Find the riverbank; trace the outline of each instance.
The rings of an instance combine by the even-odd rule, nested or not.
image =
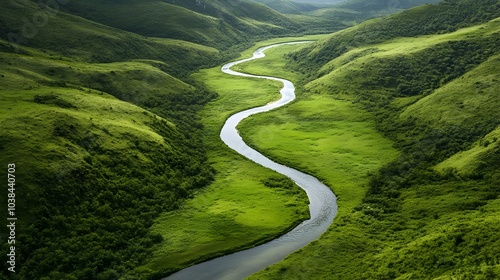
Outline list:
[[[272,239],[286,232],[309,217],[308,202],[305,193],[293,184],[289,189],[284,177],[245,159],[231,150],[221,142],[219,132],[226,119],[234,112],[264,104],[279,98],[278,90],[282,86],[277,82],[235,77],[222,73],[219,67],[203,70],[193,76],[198,80],[204,82],[209,89],[218,93],[219,98],[207,105],[200,116],[205,130],[205,141],[208,151],[209,162],[217,171],[215,182],[188,201],[182,209],[163,215],[155,224],[152,230],[156,233],[162,234],[164,241],[147,264],[139,269],[162,272],[156,275],[164,275],[204,260],[257,245]],[[276,187],[269,187],[269,181],[283,181]],[[273,39],[269,44],[277,42]]]
[[[169,232],[166,240],[174,241],[163,245],[148,266],[157,271],[169,272],[212,257],[261,243],[278,235],[305,218],[307,201],[300,191],[295,194],[266,189],[261,180],[275,176],[268,170],[254,165],[228,149],[217,137],[223,123],[232,113],[277,99],[277,90],[281,87],[280,83],[265,80],[234,77],[220,73],[220,67],[201,71],[195,75],[197,79],[205,81],[207,86],[219,93],[219,98],[208,105],[202,114],[211,163],[218,171],[216,182],[189,202],[185,208],[165,216],[155,227],[156,232]],[[298,100],[284,109],[269,113],[279,124],[270,122],[270,127],[265,128],[267,121],[264,115],[252,117],[249,121],[255,120],[254,125],[265,133],[246,131],[247,124],[240,127],[253,146],[263,148],[266,154],[285,163],[300,168],[319,177],[340,194],[339,208],[341,217],[359,203],[365,191],[363,187],[366,180],[366,173],[377,168],[390,156],[390,143],[385,142],[373,129],[373,123],[365,113],[348,101],[310,95],[300,91]],[[281,73],[278,75],[287,75],[283,65],[284,54],[299,49],[300,45],[268,49],[265,58],[245,64],[235,66],[235,69],[251,72],[250,65],[264,74]],[[221,219],[230,220],[251,209],[251,217],[267,216],[268,220],[253,219],[254,223],[246,227],[236,223],[221,224]],[[279,145],[283,151],[281,155],[267,145]],[[295,74],[289,73],[291,79],[296,80]],[[283,110],[284,116],[277,117]],[[262,94],[256,95],[256,88]],[[282,223],[288,223],[288,228]]]

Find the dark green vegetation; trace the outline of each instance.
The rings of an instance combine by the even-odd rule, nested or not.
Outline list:
[[[217,166],[215,159],[209,162],[206,141],[218,141],[215,135],[228,112],[239,107],[234,105],[226,111],[216,111],[218,117],[205,125],[213,128],[208,139],[199,117],[199,110],[216,96],[189,76],[199,68],[219,63],[236,53],[228,46],[240,44],[236,49],[256,39],[244,33],[269,28],[259,38],[270,37],[293,30],[278,24],[294,24],[288,19],[262,5],[255,6],[256,17],[264,15],[278,25],[244,15],[249,11],[223,1],[211,10],[223,14],[221,19],[193,11],[199,6],[185,7],[151,1],[138,6],[132,2],[95,2],[96,16],[84,2],[9,0],[2,4],[0,18],[0,165],[6,167],[8,163],[15,163],[17,183],[16,274],[9,275],[3,253],[1,278],[22,279],[131,279],[146,278],[186,266],[190,262],[252,245],[272,238],[307,217],[303,193],[290,188],[271,188],[268,180],[276,175],[248,163],[234,164],[240,159],[227,150],[220,161],[227,164]],[[199,219],[212,224],[216,242],[205,253],[194,246],[187,258],[174,254],[175,262],[143,268],[142,264],[151,262],[151,257],[166,257],[160,254],[165,246],[170,252],[187,247],[183,242],[177,247],[169,243],[179,233],[162,224],[161,215],[188,205],[185,200],[204,187],[221,188],[221,180],[226,190],[227,197],[212,196],[221,212],[215,213],[193,208],[192,213],[206,212]],[[168,26],[185,26],[180,35],[153,33],[167,28],[146,21],[148,28],[158,27],[157,31],[123,30],[131,18],[158,20],[166,17]],[[226,201],[238,201],[232,188],[240,186],[242,177],[253,169],[256,175],[241,190],[251,197],[261,192],[261,208],[254,210],[256,204],[249,200],[246,206]],[[201,21],[202,29],[184,25],[182,21],[197,22],[198,17],[218,22],[219,34]],[[235,233],[232,242],[227,243],[213,222],[218,219],[222,225],[227,220],[225,225]],[[112,27],[97,22],[101,16],[97,10],[119,15]],[[77,5],[81,5],[81,12],[89,11],[88,19],[68,12]],[[214,40],[194,40],[183,35],[197,33]],[[140,7],[158,12],[157,18],[137,11]],[[174,11],[181,18],[172,20],[166,13]],[[2,226],[1,237],[6,242],[6,228]],[[9,244],[2,242],[1,252],[6,252]],[[5,205],[7,195],[5,191],[0,204]],[[276,213],[262,220],[266,211]],[[169,38],[146,37],[142,35],[168,36]],[[229,23],[237,20],[240,30]],[[184,240],[183,228],[177,228],[182,235],[179,240]],[[176,9],[161,9],[163,4]],[[206,233],[199,227],[199,237]],[[237,212],[247,207],[247,213]]]
[[[162,236],[150,232],[153,222],[161,213],[175,209],[196,189],[207,186],[213,179],[213,170],[206,161],[206,153],[201,142],[200,127],[195,115],[199,107],[214,97],[212,93],[179,80],[198,67],[217,60],[220,51],[209,47],[170,39],[152,39],[100,25],[56,10],[43,10],[32,1],[9,1],[2,4],[1,17],[0,66],[1,126],[0,139],[1,167],[15,162],[17,182],[16,272],[8,279],[116,279],[129,273],[151,255],[153,245],[162,242]],[[26,17],[35,23],[47,16],[45,26],[24,26]],[[2,261],[2,279],[8,274],[6,261]],[[2,241],[2,251],[7,252],[7,244]],[[7,240],[4,228],[1,239]],[[4,192],[2,206],[8,195]]]
[[[191,76],[195,70],[225,61],[256,40],[286,34],[338,30],[373,15],[395,11],[379,5],[380,13],[361,13],[368,8],[353,1],[335,10],[318,10],[287,16],[250,1],[50,1],[6,0],[0,11],[0,167],[4,182],[7,163],[16,163],[16,216],[16,271],[12,279],[131,279],[152,278],[198,261],[265,241],[306,218],[304,195],[286,181],[229,151],[216,136],[226,116],[238,109],[251,107],[274,98],[273,82],[224,79],[216,68]],[[499,1],[448,1],[437,6],[427,6],[338,33],[306,50],[290,56],[288,68],[297,70],[293,77],[305,77],[309,83],[304,85],[305,99],[288,108],[287,115],[276,121],[299,123],[282,125],[278,137],[308,141],[306,129],[320,138],[327,132],[339,135],[334,141],[358,137],[346,149],[313,139],[315,159],[306,156],[310,148],[306,142],[296,151],[316,162],[307,167],[328,180],[361,178],[357,184],[344,185],[340,200],[346,201],[334,228],[324,238],[266,273],[271,278],[292,278],[297,275],[362,278],[378,278],[480,275],[493,278],[499,275],[496,236],[490,232],[498,231],[498,97],[498,21]],[[402,156],[376,173],[382,162],[392,159],[395,154],[373,129],[376,125],[398,148]],[[327,165],[340,163],[341,172],[332,175]],[[265,88],[264,96],[253,96],[254,88]],[[325,131],[323,118],[337,125]],[[343,156],[331,161],[327,153],[338,153]],[[7,277],[6,262],[2,261],[2,279]],[[373,145],[384,148],[388,153],[373,152]],[[292,152],[286,161],[293,165],[296,158]],[[8,245],[2,242],[1,252],[6,252]],[[1,240],[7,240],[3,226]],[[287,147],[284,140],[275,143]]]
[[[97,22],[146,36],[175,38],[217,47],[228,48],[237,44],[253,42],[257,39],[263,39],[273,35],[284,35],[299,29],[299,25],[283,15],[263,5],[250,1],[225,1],[221,0],[203,1],[147,0],[104,1],[92,0],[90,1],[71,1],[62,8],[66,10]]]
[[[282,13],[287,14],[299,14],[308,12],[316,10],[324,6],[325,5],[320,5],[312,3],[304,3],[287,0],[256,0],[256,2],[260,2],[273,9]]]
[[[303,279],[304,274],[310,279],[498,279],[500,275],[499,231],[500,227],[500,144],[498,140],[500,123],[500,101],[498,97],[500,66],[500,7],[498,1],[473,2],[464,0],[420,7],[336,33],[329,38],[289,56],[287,68],[303,72],[303,77],[307,77],[303,86],[304,93],[314,99],[331,98],[348,101],[367,111],[376,122],[378,130],[393,141],[400,154],[395,160],[371,174],[365,186],[355,186],[354,190],[364,189],[366,193],[358,205],[348,213],[341,213],[331,228],[322,238],[280,263],[255,275],[250,279]],[[288,130],[285,125],[271,122],[278,134]],[[268,152],[279,158],[285,155],[272,149]],[[253,137],[255,146],[262,145],[257,137]]]

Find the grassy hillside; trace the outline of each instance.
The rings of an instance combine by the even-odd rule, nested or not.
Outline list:
[[[287,0],[255,0],[258,2],[262,3],[271,8],[281,13],[288,14],[299,14],[319,9],[324,6],[312,3],[303,3]]]
[[[0,23],[0,38],[8,42],[40,49],[56,58],[60,56],[87,62],[108,62],[125,61],[135,59],[146,59],[162,61],[161,69],[166,72],[178,77],[201,66],[207,65],[217,61],[219,54],[216,49],[183,41],[169,39],[147,38],[100,24],[50,8],[41,8],[34,2],[25,0],[15,1],[10,0],[3,4],[4,9],[0,11],[1,18]],[[2,42],[1,50],[7,52],[20,52],[13,45]],[[42,22],[39,18],[46,19]]]
[[[64,10],[97,22],[150,37],[172,38],[179,39],[225,49],[244,42],[253,41],[274,35],[283,35],[298,29],[298,25],[286,17],[259,3],[244,0],[232,1],[215,0],[211,1],[191,1],[155,0],[137,1],[133,0],[121,1],[93,1],[72,1],[62,7]]]
[[[198,109],[215,95],[200,87],[188,84],[187,74],[201,66],[218,62],[220,53],[216,49],[179,40],[149,38],[112,28],[55,10],[42,9],[35,2],[22,0],[3,3],[0,25],[0,127],[0,159],[2,167],[13,162],[16,166],[16,213],[17,217],[16,274],[9,275],[9,279],[116,279],[124,277],[147,259],[164,238],[150,229],[157,217],[162,213],[176,209],[197,189],[207,186],[213,179],[213,169],[208,164],[201,138],[201,127],[196,116]],[[7,263],[3,261],[1,279],[7,278]],[[2,251],[6,251],[9,244],[2,242]],[[5,228],[1,232],[2,239],[7,240]],[[1,199],[4,206],[7,196],[5,192]]]
[[[204,157],[197,141],[188,138],[183,124],[175,119],[168,120],[134,105],[122,101],[105,92],[85,86],[86,80],[94,75],[116,72],[114,82],[121,82],[121,87],[134,88],[134,73],[139,72],[156,77],[160,84],[175,82],[179,88],[193,91],[190,87],[144,63],[92,65],[78,62],[43,60],[44,53],[36,57],[24,55],[2,53],[0,77],[1,115],[0,149],[2,166],[12,163],[16,164],[18,232],[17,255],[18,270],[13,279],[113,279],[140,264],[150,253],[154,244],[161,241],[161,237],[148,232],[153,220],[160,213],[178,208],[179,199],[185,197],[195,189],[207,185],[212,177],[210,168],[204,162]],[[72,79],[60,80],[59,76],[69,75]],[[2,243],[2,251],[6,250],[6,243]],[[35,51],[24,50],[34,55]]]
[[[497,279],[500,274],[500,256],[494,248],[498,247],[500,178],[498,130],[500,123],[498,91],[499,86],[500,19],[491,19],[491,10],[471,6],[456,16],[464,21],[446,20],[442,13],[432,18],[433,12],[440,8],[447,13],[471,3],[467,1],[448,1],[444,4],[422,7],[334,34],[331,38],[290,56],[290,65],[312,66],[301,71],[314,71],[304,86],[305,91],[318,99],[331,98],[353,102],[368,112],[376,121],[378,130],[394,142],[401,155],[370,176],[365,195],[353,210],[335,220],[331,229],[320,239],[284,261],[257,274],[249,279],[301,279],[305,275],[312,279],[332,278],[345,279]],[[372,33],[387,34],[385,38],[367,36],[358,41],[354,35],[362,31],[369,33],[373,29]],[[271,129],[280,135],[287,130],[285,124],[278,123]],[[384,33],[388,25],[415,27],[398,29],[395,33]],[[256,135],[255,145],[270,146],[267,142],[261,142]],[[498,5],[498,1],[484,1],[484,5]],[[338,44],[343,44],[344,48],[337,48]]]
[[[464,27],[486,22],[500,16],[500,9],[498,1],[483,1],[479,2],[467,0],[469,1],[444,1],[438,4],[421,6],[380,19],[376,19],[368,21],[354,27],[336,33],[322,42],[295,54],[293,59],[300,62],[297,69],[301,68],[303,72],[313,74],[318,76],[317,70],[325,64],[354,48],[377,43],[400,37],[410,37],[429,34],[444,33],[451,32]]]
[[[350,26],[355,25],[367,20],[391,14],[420,5],[439,2],[439,0],[406,0],[400,1],[374,0],[350,0],[346,1],[339,1],[342,3],[336,3],[333,5],[309,12],[308,15],[342,23]]]

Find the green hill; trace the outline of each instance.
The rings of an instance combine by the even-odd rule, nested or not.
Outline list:
[[[118,97],[140,102],[147,95],[163,98],[180,90],[195,92],[193,88],[143,62],[121,62],[106,64],[92,64],[64,60],[55,61],[48,56],[25,48],[20,49],[27,54],[2,54],[0,60],[1,131],[0,142],[1,164],[16,163],[16,190],[18,219],[17,252],[18,271],[13,279],[83,279],[87,278],[108,279],[136,267],[161,239],[147,232],[154,220],[160,213],[177,208],[179,199],[188,195],[191,190],[205,186],[211,179],[211,170],[204,162],[203,152],[199,143],[184,130],[187,126],[182,120],[174,117],[166,119],[137,106],[120,100],[99,89],[100,87],[115,94],[142,91],[145,86],[136,77],[146,75],[159,86],[168,85],[173,92],[153,92]],[[2,250],[6,250],[7,243],[2,243]],[[7,271],[4,261],[3,271]]]
[[[327,96],[350,102],[371,113],[379,131],[393,141],[400,154],[399,158],[372,174],[366,192],[362,202],[349,214],[338,217],[331,228],[321,239],[291,256],[286,260],[255,275],[250,279],[300,279],[304,275],[313,279],[497,279],[500,275],[498,244],[500,189],[500,146],[498,141],[500,122],[498,90],[500,86],[500,22],[498,1],[475,2],[464,0],[423,6],[381,19],[370,21],[347,30],[336,33],[329,38],[289,56],[289,68],[302,72],[304,94]]]
[[[215,96],[201,87],[188,84],[187,74],[202,66],[216,63],[221,57],[219,51],[213,48],[175,39],[149,38],[100,24],[54,9],[44,9],[32,1],[21,0],[4,2],[0,15],[0,163],[3,167],[12,162],[16,165],[16,212],[17,218],[16,273],[8,279],[116,279],[139,266],[163,237],[149,232],[154,220],[162,213],[179,208],[183,198],[190,196],[194,190],[207,186],[213,178],[213,169],[208,165],[201,138],[201,128],[195,115],[199,107]],[[3,261],[1,278],[6,279],[7,263]],[[7,251],[9,244],[2,242],[2,251]],[[2,239],[7,240],[5,229],[1,230]],[[7,194],[0,199],[5,206]]]
[[[346,1],[341,1],[341,3],[337,3],[321,9],[317,9],[308,13],[308,15],[341,22],[351,26],[360,23],[369,19],[375,18],[391,14],[420,5],[439,2],[441,0],[406,0],[398,1],[376,0],[350,0]]]
[[[286,14],[299,14],[316,10],[322,7],[322,5],[296,2],[288,0],[255,0],[258,2],[262,3],[271,8],[281,13]]]
[[[244,0],[232,1],[225,1],[221,0],[207,1],[142,0],[108,1],[90,0],[92,1],[72,1],[63,6],[64,10],[91,20],[124,30],[151,37],[172,38],[179,39],[225,49],[240,43],[261,39],[273,35],[286,34],[298,29],[298,25],[286,17],[259,3]]]
[[[162,69],[174,75],[181,75],[217,60],[219,55],[216,49],[188,42],[170,39],[149,38],[93,22],[61,11],[48,8],[43,9],[31,1],[23,0],[21,1],[7,1],[2,7],[0,25],[0,38],[6,41],[44,50],[51,53],[54,57],[63,56],[82,61],[91,62],[107,62],[124,61],[134,59],[147,59],[163,61]],[[14,51],[9,44],[2,43],[2,50],[7,52]],[[37,19],[36,15],[45,20],[36,26]],[[33,15],[30,19],[24,15]]]
[[[366,45],[378,43],[395,38],[402,37],[409,37],[429,34],[444,33],[453,31],[459,28],[465,27],[491,20],[500,16],[500,9],[498,1],[483,1],[479,2],[466,0],[468,1],[444,1],[435,5],[426,5],[418,7],[392,15],[382,19],[376,19],[368,21],[356,26],[334,34],[329,38],[320,43],[303,50],[295,55],[294,59],[300,62],[300,67],[305,72],[314,73],[321,67],[328,62],[354,48]]]
[[[254,1],[95,0],[85,1],[52,1],[6,0],[0,12],[0,166],[16,165],[17,273],[8,279],[110,279],[148,277],[159,272],[142,266],[170,233],[154,234],[150,228],[159,216],[182,206],[184,199],[210,184],[215,176],[202,139],[209,139],[199,120],[198,111],[216,96],[189,76],[200,67],[213,66],[234,55],[235,51],[258,39],[317,30],[332,30],[347,27],[361,17],[347,17],[358,9],[368,9],[353,1],[337,11],[347,16],[332,20],[326,10],[286,16]],[[411,274],[418,278],[428,272],[436,276],[480,274],[498,276],[498,252],[487,249],[498,247],[490,232],[498,229],[498,134],[498,102],[495,94],[498,87],[498,1],[450,1],[437,5],[428,5],[380,20],[374,20],[337,34],[289,57],[289,69],[298,69],[306,82],[301,89],[310,94],[329,94],[355,103],[361,109],[371,112],[381,131],[395,142],[403,156],[373,175],[364,202],[351,215],[340,221],[338,231],[346,235],[353,228],[357,234],[344,243],[333,231],[304,251],[308,263],[297,264],[297,255],[291,258],[287,269],[275,272],[293,280],[294,275],[342,276],[358,270],[351,278],[392,278]],[[239,182],[247,170],[245,163],[229,179],[223,178],[228,197],[234,195],[228,186]],[[262,188],[270,175],[255,171],[259,175],[246,185],[250,194],[256,184]],[[182,253],[185,230],[177,227],[177,251]],[[192,247],[187,255],[191,260],[203,255]],[[331,259],[337,260],[312,273],[316,266],[309,263],[323,264]],[[218,122],[203,122],[217,127],[226,113],[218,111]],[[293,9],[307,10],[312,6],[295,3]],[[6,279],[7,263],[3,261],[1,278]],[[268,190],[269,194],[278,197],[288,194]],[[222,166],[234,165],[221,156]],[[8,252],[8,244],[2,243],[1,252]],[[5,226],[0,237],[8,240]],[[210,223],[204,212],[198,218]],[[226,90],[230,91],[228,84],[217,80]]]

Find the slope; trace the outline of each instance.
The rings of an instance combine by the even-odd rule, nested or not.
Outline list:
[[[176,76],[184,75],[188,72],[217,60],[219,55],[217,49],[178,40],[146,38],[132,33],[126,32],[61,12],[62,6],[50,7],[46,6],[40,7],[33,2],[25,0],[15,1],[10,0],[4,3],[4,8],[0,12],[1,16],[0,25],[0,38],[9,42],[42,49],[55,55],[69,56],[82,61],[93,62],[109,62],[136,59],[149,59],[163,61],[162,69]],[[2,50],[10,52],[17,51],[14,45],[7,46],[2,43]]]
[[[304,94],[311,94],[320,100],[329,97],[349,102],[370,113],[377,124],[377,129],[393,141],[400,154],[398,158],[371,175],[363,201],[346,215],[340,215],[329,231],[317,242],[290,256],[287,260],[255,275],[252,279],[302,279],[304,275],[312,279],[334,278],[343,279],[497,279],[500,274],[499,253],[492,248],[498,247],[500,178],[500,149],[498,138],[500,100],[497,95],[499,86],[500,20],[491,18],[498,9],[483,10],[485,6],[473,6],[470,1],[448,1],[444,4],[424,6],[383,19],[372,21],[336,34],[308,49],[290,56],[288,67],[300,70],[309,81],[303,86]],[[273,124],[279,126],[268,133],[287,131],[286,124]],[[498,1],[486,1],[480,4],[497,6]],[[391,25],[403,27],[392,32],[387,26]],[[363,38],[357,37],[362,31],[368,35]],[[457,16],[452,18],[445,16],[448,12]],[[463,11],[456,7],[469,7]],[[442,13],[433,13],[440,9]]]
[[[207,45],[221,49],[226,49],[236,44],[274,35],[285,34],[297,30],[298,26],[286,17],[259,3],[244,0],[232,1],[217,0],[213,1],[188,1],[158,0],[136,1],[132,0],[122,1],[93,1],[72,1],[62,7],[66,11],[104,24],[150,37],[174,38]]]
[[[308,15],[336,21],[342,22],[351,26],[360,23],[369,19],[375,18],[399,12],[419,5],[439,2],[439,0],[410,0],[396,1],[378,0],[374,1],[366,0],[349,0],[347,1],[341,1],[341,3],[337,3],[328,7],[317,9],[308,13]]]
[[[1,53],[0,89],[1,106],[0,125],[0,143],[1,164],[14,163],[16,167],[16,184],[18,231],[16,247],[18,270],[12,279],[37,279],[45,277],[52,279],[111,279],[136,267],[162,238],[148,233],[154,219],[159,213],[177,208],[179,198],[187,196],[191,189],[203,187],[210,181],[211,171],[203,162],[203,153],[192,140],[188,139],[180,124],[174,119],[166,120],[139,107],[119,100],[105,92],[84,86],[82,81],[94,75],[116,72],[113,81],[124,87],[134,87],[133,74],[149,74],[157,79],[160,84],[175,82],[180,89],[193,90],[185,84],[144,63],[124,63],[93,65],[77,62],[43,59],[44,54],[21,47],[21,51],[30,52],[32,56]],[[69,75],[73,80],[59,80],[59,75]],[[2,243],[2,251],[6,250],[7,243]],[[8,272],[5,266],[1,271]]]
[[[491,20],[500,16],[500,7],[498,1],[483,1],[479,2],[467,0],[469,1],[444,1],[438,4],[421,6],[379,19],[370,20],[351,28],[335,33],[330,37],[317,44],[294,55],[294,59],[300,62],[299,68],[305,73],[315,73],[321,67],[328,62],[354,48],[366,45],[373,44],[400,37],[408,37],[431,34],[451,32],[460,28],[469,26]]]
[[[300,14],[305,12],[309,12],[323,7],[323,5],[296,2],[288,0],[255,0],[256,2],[260,2],[273,9],[281,13],[286,14]]]
[[[202,88],[193,86],[179,79],[203,65],[214,63],[219,59],[219,52],[212,48],[174,39],[153,39],[112,28],[62,12],[58,9],[40,6],[31,1],[20,0],[5,2],[1,11],[0,32],[0,159],[2,167],[12,162],[16,167],[16,208],[17,226],[16,247],[16,273],[8,279],[115,279],[129,274],[146,259],[163,239],[160,235],[151,233],[150,228],[160,214],[178,208],[182,201],[197,189],[207,186],[213,178],[213,170],[207,163],[196,113],[200,107],[215,96]],[[7,278],[7,263],[3,261],[1,279]],[[7,251],[9,244],[2,242],[2,251]],[[1,232],[2,239],[7,240],[5,228]],[[5,206],[7,195],[0,198]]]

